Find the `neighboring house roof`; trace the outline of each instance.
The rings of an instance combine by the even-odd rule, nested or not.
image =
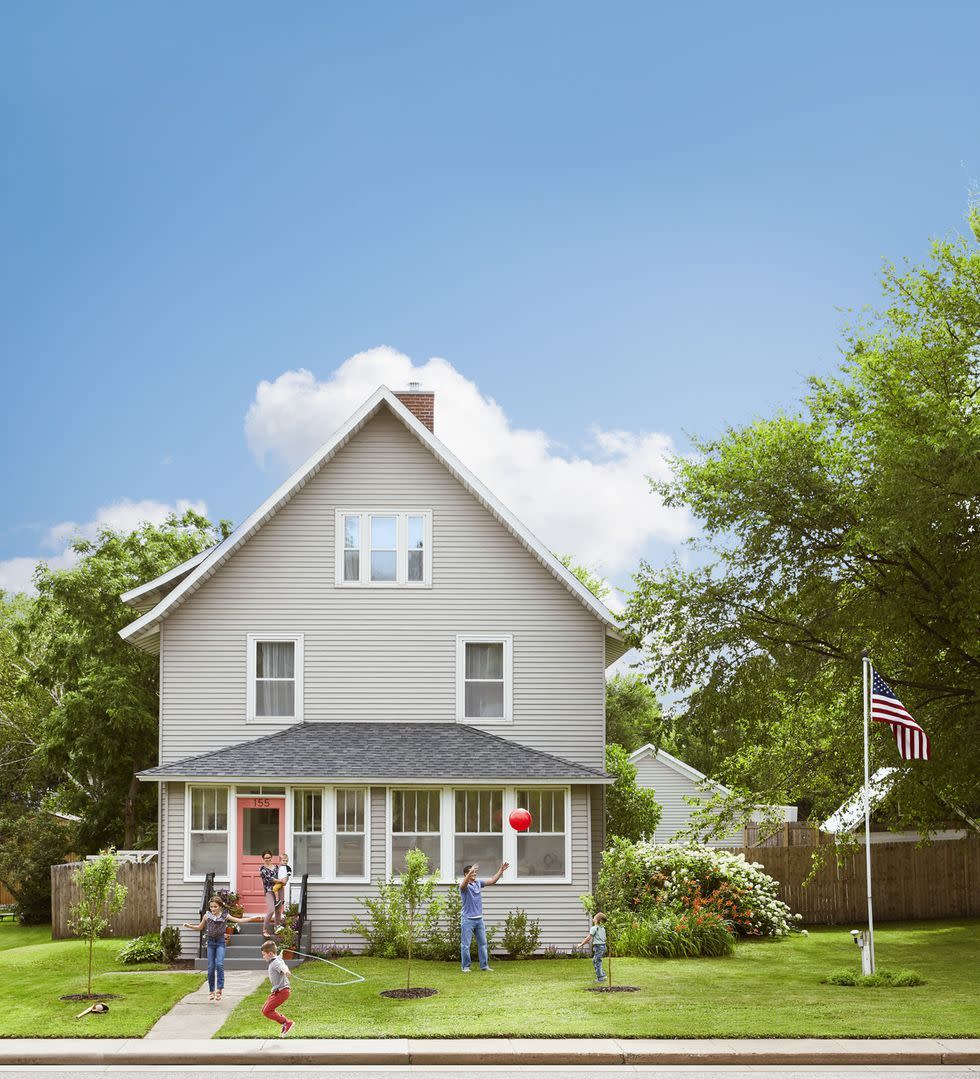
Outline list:
[[[881,767],[871,777],[868,784],[864,785],[821,824],[820,829],[831,834],[843,834],[854,830],[864,821],[866,802],[872,810],[886,798],[894,785],[899,768],[893,767]]]
[[[246,742],[142,771],[138,776],[148,780],[189,779],[355,779],[361,782],[399,780],[422,782],[433,780],[471,780],[568,781],[593,784],[613,782],[604,773],[522,745],[460,723],[340,722],[307,722]]]
[[[148,611],[118,632],[122,638],[149,651],[156,650],[160,622],[208,579],[231,555],[302,487],[383,407],[387,407],[408,429],[462,484],[497,519],[593,614],[605,624],[607,637],[623,641],[615,616],[516,517],[401,403],[387,387],[381,386],[346,422],[257,509],[224,540],[208,551],[192,569]],[[188,563],[171,572],[176,578]],[[130,597],[137,589],[124,594]],[[156,582],[148,582],[144,590]]]
[[[709,778],[703,773],[665,751],[650,744],[647,744],[630,754],[629,759],[634,762],[644,756],[651,756],[680,774],[698,784],[703,784],[724,795],[731,794],[730,789],[718,782]],[[760,811],[770,808],[779,809],[784,821],[795,821],[797,817],[797,806],[778,805],[773,807],[761,806],[757,807]]]

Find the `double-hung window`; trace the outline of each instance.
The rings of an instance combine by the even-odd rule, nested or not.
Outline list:
[[[294,789],[293,794],[293,838],[292,863],[295,877],[300,878],[305,873],[313,877],[323,876],[323,791],[319,789]]]
[[[562,789],[517,789],[516,794],[517,807],[528,810],[532,819],[531,827],[525,832],[517,834],[517,879],[566,877],[567,873],[567,844],[566,791]]]
[[[374,511],[350,509],[336,511],[336,585],[342,586],[428,587],[431,583],[431,511]]]
[[[503,790],[455,790],[454,864],[456,877],[462,876],[464,866],[479,863],[487,869],[487,875],[491,875],[503,861]]]
[[[508,635],[459,635],[457,639],[457,720],[461,722],[490,723],[508,723],[512,721],[512,637]]]
[[[228,879],[228,790],[224,788],[190,787],[188,800],[190,821],[187,867],[189,877],[202,877],[213,871],[218,879]]]
[[[406,854],[410,849],[421,849],[428,858],[430,872],[441,874],[441,789],[393,789],[391,793],[391,873],[397,875],[404,871]]]
[[[303,694],[303,635],[263,635],[249,634],[248,639],[248,667],[247,720],[253,722],[298,721],[302,719]]]
[[[338,788],[335,792],[336,806],[336,837],[334,874],[338,878],[353,878],[362,879],[368,876],[367,856],[366,813],[365,806],[366,790]]]

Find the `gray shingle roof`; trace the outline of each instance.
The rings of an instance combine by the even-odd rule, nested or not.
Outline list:
[[[611,780],[603,773],[460,723],[355,722],[306,722],[263,737],[139,772],[141,778],[164,779],[170,777],[332,779],[427,781],[432,780],[557,780],[593,783]]]

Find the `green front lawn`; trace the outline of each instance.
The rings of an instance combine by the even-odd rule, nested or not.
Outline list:
[[[837,968],[859,965],[859,954],[845,927],[811,930],[809,936],[740,945],[733,959],[614,960],[615,981],[640,986],[639,993],[601,994],[583,992],[593,981],[590,960],[495,961],[493,972],[462,975],[453,963],[414,963],[413,985],[437,987],[437,997],[399,1002],[379,997],[379,990],[404,986],[404,962],[354,958],[341,961],[368,979],[365,983],[331,988],[304,979],[343,979],[342,973],[314,961],[305,963],[293,981],[293,995],[282,1010],[297,1022],[294,1037],[614,1036],[619,1037],[925,1037],[980,1036],[980,920],[885,925],[876,932],[879,967],[917,969],[928,984],[908,989],[863,989],[821,985],[819,979]],[[218,1037],[272,1037],[277,1031],[258,1011],[268,991],[265,986],[241,1003],[222,1028]]]
[[[4,1005],[0,1012],[0,1037],[141,1037],[184,996],[202,983],[203,973],[145,974],[138,971],[165,969],[162,964],[145,964],[122,975],[108,973],[124,969],[116,957],[126,942],[118,939],[96,941],[92,992],[115,993],[121,999],[108,1001],[110,1010],[106,1015],[74,1018],[88,1003],[58,999],[62,994],[83,993],[87,990],[87,944],[76,940],[51,942],[50,927],[22,927],[5,923],[0,926],[0,982],[4,987]]]

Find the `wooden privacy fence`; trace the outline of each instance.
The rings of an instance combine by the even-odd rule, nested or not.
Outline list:
[[[151,932],[158,932],[160,928],[158,905],[158,860],[146,863],[123,862],[118,865],[118,881],[128,889],[123,909],[110,920],[109,936],[127,938]],[[50,870],[52,889],[51,907],[52,939],[63,939],[74,935],[69,928],[69,910],[79,899],[79,890],[74,881],[77,863],[52,866]]]
[[[875,921],[892,921],[952,917],[980,916],[980,837],[969,836],[964,839],[934,842],[922,848],[913,843],[884,843],[872,845],[872,896]],[[867,914],[865,852],[862,844],[838,861],[833,852],[824,851],[825,860],[807,886],[802,885],[811,868],[813,849],[801,846],[737,848],[749,862],[758,862],[780,883],[779,896],[796,913],[802,914],[804,924],[862,924]]]

